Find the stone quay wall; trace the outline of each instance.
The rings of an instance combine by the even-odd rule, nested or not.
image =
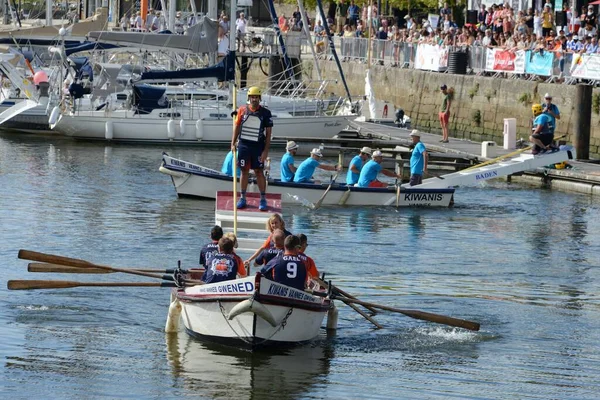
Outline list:
[[[475,141],[495,141],[499,146],[503,144],[504,137],[503,132],[505,118],[516,118],[517,126],[517,139],[522,138],[527,140],[531,131],[531,105],[536,102],[543,102],[544,93],[550,93],[561,114],[561,119],[557,121],[555,136],[567,135],[566,140],[572,144],[574,106],[575,86],[562,84],[468,75],[456,75],[372,65],[372,81],[376,98],[390,102],[397,108],[402,108],[411,119],[414,127],[430,132],[441,132],[438,116],[442,100],[442,95],[439,88],[443,84],[455,88],[454,99],[452,103],[449,128],[451,137],[468,139]],[[342,66],[353,99],[359,99],[364,93],[365,64],[354,62],[343,62]],[[590,142],[590,158],[600,158],[600,89],[594,89],[592,100],[592,114]],[[340,96],[346,95],[335,61],[320,60],[323,79],[338,80],[337,84],[329,83],[328,90]],[[312,61],[303,60],[302,65],[304,78],[318,79]],[[265,77],[259,69],[253,66],[248,77],[249,85],[256,80],[264,81]]]

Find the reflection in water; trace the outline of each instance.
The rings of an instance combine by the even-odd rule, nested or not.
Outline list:
[[[292,399],[300,397],[310,391],[312,386],[316,384],[329,373],[330,359],[334,356],[331,344],[325,340],[283,350],[279,349],[264,349],[252,352],[199,341],[182,332],[166,335],[167,356],[174,378],[180,381],[184,388],[192,393],[200,391],[212,397],[231,398],[263,399],[273,397],[275,393],[278,399]]]

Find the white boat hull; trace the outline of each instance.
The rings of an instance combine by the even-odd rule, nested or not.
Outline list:
[[[318,335],[324,318],[329,308],[329,300],[307,294],[301,291],[261,278],[260,290],[256,293],[255,276],[230,281],[185,288],[176,292],[176,297],[182,306],[182,319],[185,329],[190,335],[211,341],[220,342],[230,345],[237,345],[253,347],[274,344],[296,344],[312,340]],[[232,308],[256,295],[255,301],[270,318],[266,318],[260,311],[232,315]],[[267,321],[272,317],[272,322]]]
[[[120,111],[105,115],[101,112],[83,113],[74,116],[68,115],[62,115],[52,129],[67,136],[80,139],[131,142],[175,143],[180,144],[227,144],[231,142],[232,128],[232,120],[229,116],[229,111],[214,112],[225,116],[221,119],[216,118],[188,119],[172,119],[170,128],[169,110],[164,110],[151,116],[135,114],[130,111]],[[301,138],[330,138],[334,136],[346,127],[347,121],[344,116],[307,116],[297,117],[274,118],[273,142],[278,143],[285,140],[277,140],[278,136],[291,136]],[[110,124],[110,135],[107,130]]]
[[[454,190],[450,188],[424,189],[401,188],[399,198],[397,197],[396,187],[384,188],[365,188],[351,187],[341,184],[334,184],[323,201],[322,205],[336,205],[340,204],[354,206],[368,205],[375,206],[395,206],[398,199],[398,206],[424,206],[447,207],[451,204]],[[177,194],[182,197],[215,198],[217,191],[227,191],[232,189],[232,178],[217,171],[181,160],[175,159],[167,155],[163,155],[163,162],[160,171],[171,176]],[[269,180],[268,192],[282,194],[282,203],[293,204],[304,202],[316,203],[323,195],[329,184],[309,184],[283,183],[277,180]],[[258,192],[258,186],[254,183],[249,183],[248,192]]]

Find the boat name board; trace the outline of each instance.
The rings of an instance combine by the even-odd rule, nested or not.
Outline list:
[[[214,175],[223,175],[219,172],[211,169],[205,168],[195,164],[180,160],[169,157],[165,157],[165,165],[176,167],[177,170],[185,169]]]
[[[208,285],[203,286],[199,287],[195,287],[194,294],[200,294],[205,293],[209,294],[220,293],[241,293],[245,294],[254,292],[255,288],[253,282],[249,281],[243,282],[231,282],[233,283],[226,282],[218,284]]]
[[[480,174],[476,174],[475,177],[476,181],[479,180],[484,180],[499,176],[497,171],[488,171],[490,172],[485,172]]]
[[[441,202],[443,199],[443,193],[404,193],[404,201],[409,202]]]
[[[316,297],[302,291],[270,281],[268,287],[261,286],[260,294],[280,297],[313,303],[321,303],[322,299]],[[263,279],[263,283],[265,282]]]

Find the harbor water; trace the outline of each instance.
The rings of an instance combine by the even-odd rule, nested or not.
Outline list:
[[[308,253],[335,284],[361,299],[400,308],[426,311],[481,322],[481,332],[472,332],[412,319],[403,315],[384,312],[374,316],[385,328],[377,331],[357,313],[340,303],[338,332],[328,335],[324,329],[314,342],[290,350],[250,352],[202,343],[181,332],[168,335],[163,332],[169,303],[169,289],[83,287],[57,290],[7,291],[7,279],[43,279],[94,282],[141,282],[149,279],[123,274],[83,275],[27,273],[27,261],[16,258],[20,248],[72,257],[117,267],[172,268],[180,259],[184,269],[197,265],[200,247],[206,242],[214,219],[214,202],[177,198],[169,177],[158,172],[162,153],[218,169],[227,150],[143,145],[110,145],[0,132],[0,397],[15,399],[81,399],[105,398],[154,399],[197,398],[244,399],[389,399],[393,398],[438,399],[597,399],[600,392],[600,202],[592,197],[495,181],[475,187],[457,189],[454,208],[442,209],[375,207],[324,207],[315,211],[300,203],[282,209],[288,230],[309,236]],[[271,152],[276,172],[281,150]]]

